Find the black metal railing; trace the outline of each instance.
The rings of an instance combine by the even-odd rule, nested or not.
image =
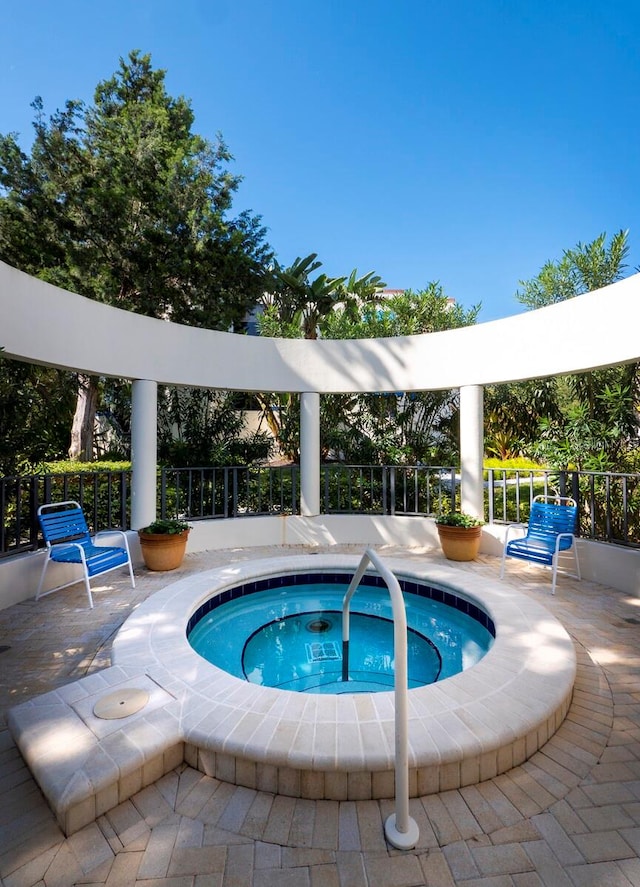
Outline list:
[[[93,532],[110,528],[127,529],[130,525],[130,472],[126,471],[102,471],[20,476],[0,478],[0,557],[28,550],[34,550],[39,546],[38,507],[47,503],[68,500],[78,501]]]
[[[587,539],[631,546],[640,547],[640,475],[608,472],[557,470],[519,470],[491,469],[486,472],[486,518],[491,523],[527,522],[533,496],[553,494],[572,497],[577,501],[579,520],[578,535]]]
[[[583,538],[640,548],[640,474],[541,470],[490,469],[485,471],[485,519],[490,523],[527,522],[532,497],[539,494],[571,495],[579,502],[579,533]],[[298,466],[163,468],[158,473],[158,514],[163,517],[181,516],[192,521],[270,515],[300,514],[300,479]],[[125,471],[101,471],[0,478],[0,557],[39,547],[37,511],[40,504],[67,499],[79,501],[93,530],[130,527],[131,472]],[[460,505],[460,478],[456,468],[436,466],[353,466],[327,463],[320,468],[321,509],[324,514],[434,515]]]
[[[160,473],[158,510],[161,517],[182,517],[189,520],[234,518],[243,516],[292,514],[299,513],[299,466],[270,467],[266,466],[178,468],[163,468]]]
[[[455,507],[456,487],[456,470],[451,467],[427,466],[357,466],[338,464],[321,465],[323,512],[327,514],[344,514],[361,513],[391,515],[429,515],[441,512],[447,502],[449,508]]]

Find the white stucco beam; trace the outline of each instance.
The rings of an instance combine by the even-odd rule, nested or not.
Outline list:
[[[457,388],[467,385],[482,385],[577,372],[640,359],[640,339],[636,332],[640,317],[640,275],[633,276],[611,286],[547,308],[461,329],[419,336],[374,340],[318,341],[265,339],[197,329],[125,312],[64,291],[22,273],[0,262],[0,343],[9,357],[104,376],[154,380],[160,383],[248,391],[300,392],[413,391]]]

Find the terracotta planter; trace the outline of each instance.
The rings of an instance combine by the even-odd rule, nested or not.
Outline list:
[[[156,534],[139,532],[140,545],[145,564],[150,571],[168,571],[178,568],[182,562],[185,553],[189,530],[185,530],[181,533],[175,534]]]
[[[482,526],[472,527],[460,527],[441,525],[437,525],[438,532],[443,552],[446,558],[456,561],[470,561],[476,558],[479,550],[482,531]]]

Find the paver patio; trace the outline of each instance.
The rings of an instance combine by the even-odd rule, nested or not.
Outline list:
[[[133,608],[150,594],[183,575],[237,560],[302,552],[294,547],[211,552],[188,555],[181,569],[168,575],[137,570],[137,589],[130,590],[125,572],[95,585],[95,610],[88,610],[82,585],[35,602],[30,600],[0,612],[0,884],[4,887],[69,887],[73,885],[196,887],[451,887],[572,887],[640,887],[640,599],[603,586],[560,577],[554,598],[547,572],[509,562],[506,581],[545,605],[563,623],[576,645],[579,667],[572,707],[560,730],[527,763],[480,784],[411,800],[411,813],[420,826],[420,842],[414,851],[400,852],[385,845],[382,822],[393,809],[393,801],[313,801],[272,795],[226,784],[183,765],[69,838],[63,835],[6,729],[7,708],[108,665],[112,637]],[[485,557],[458,567],[498,578],[499,560]],[[438,551],[407,552],[407,558],[441,559]],[[361,550],[333,545],[331,552]],[[398,556],[398,548],[379,551]]]

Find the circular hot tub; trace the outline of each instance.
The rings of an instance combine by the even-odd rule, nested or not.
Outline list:
[[[310,694],[264,686],[233,675],[201,657],[188,643],[187,628],[194,615],[239,587],[319,572],[353,575],[361,559],[356,555],[297,555],[232,564],[176,581],[144,602],[124,624],[113,644],[113,665],[144,671],[176,700],[167,715],[177,719],[187,762],[206,773],[236,784],[299,797],[343,800],[394,797],[394,695],[392,691],[333,694]],[[519,593],[509,582],[490,581],[467,569],[426,561],[418,563],[396,557],[383,559],[399,580],[424,584],[485,614],[496,630],[489,652],[469,668],[448,678],[409,690],[409,783],[412,796],[452,789],[493,777],[523,762],[543,745],[563,721],[570,703],[576,668],[574,647],[564,628],[541,604]]]
[[[203,658],[233,675],[259,685],[307,693],[332,694],[393,691],[395,675],[394,627],[391,597],[381,577],[375,574],[364,576],[350,604],[350,635],[347,655],[343,655],[343,605],[352,574],[318,571],[275,576],[237,586],[210,598],[198,608],[187,624],[188,642]],[[475,665],[491,647],[495,637],[495,626],[485,611],[467,599],[420,581],[400,579],[407,624],[408,687],[412,689],[445,679]]]

